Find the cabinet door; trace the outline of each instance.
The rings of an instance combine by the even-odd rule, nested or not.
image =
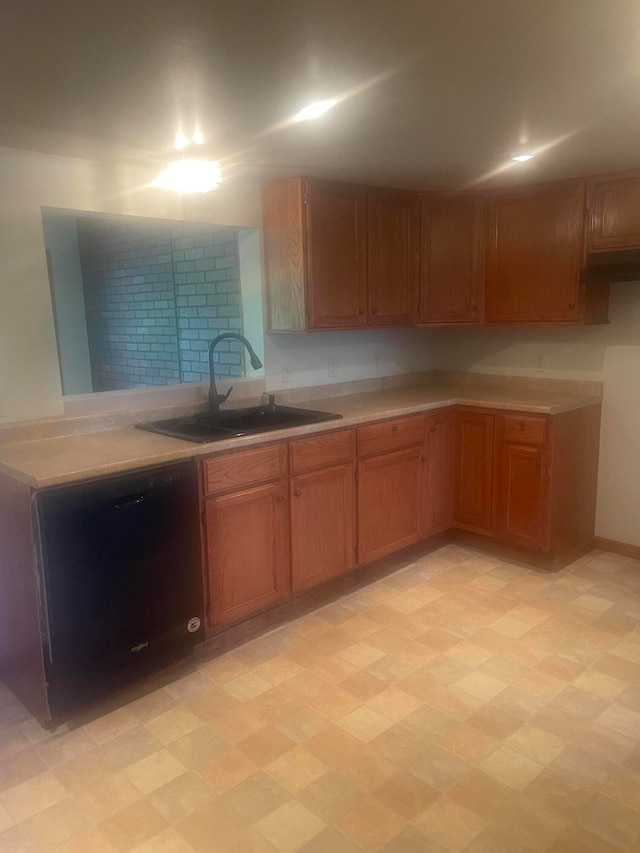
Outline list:
[[[466,412],[459,412],[456,417],[456,457],[454,510],[456,523],[463,528],[483,533],[492,532],[493,452],[495,415]]]
[[[591,218],[588,245],[589,251],[605,251],[640,248],[640,176],[609,180],[594,180],[589,189]]]
[[[497,531],[500,538],[528,547],[542,547],[545,540],[545,521],[547,517],[547,472],[546,468],[547,452],[545,448],[532,446],[504,443],[501,447],[500,454],[499,477],[497,485]]]
[[[208,574],[213,625],[225,623],[258,611],[288,594],[290,585],[288,502],[286,483],[280,482],[222,496],[207,498],[206,506]]]
[[[476,199],[464,197],[441,199],[423,198],[421,209],[421,261],[419,323],[449,323],[478,322],[480,318],[480,286],[479,251],[481,206]]]
[[[580,279],[583,238],[584,187],[582,183],[561,184],[554,186],[499,195],[488,203],[485,290],[485,321],[492,322],[570,322],[579,320]]]
[[[455,430],[455,417],[452,412],[432,415],[427,419],[426,448],[426,490],[423,511],[423,535],[430,535],[436,532],[447,529],[453,525],[453,489]]]
[[[305,201],[307,236],[307,290],[309,305],[309,327],[314,328],[342,328],[366,325],[366,261],[366,190],[358,186],[320,181],[309,181],[306,186]]]
[[[358,551],[360,564],[369,562],[415,542],[421,538],[421,497],[423,476],[422,447],[416,447],[383,455],[360,461],[358,471],[358,520],[359,542]]]
[[[296,593],[336,575],[350,570],[354,564],[354,521],[355,510],[353,465],[349,463],[297,476],[291,479],[292,586]]]
[[[411,325],[415,319],[417,298],[419,202],[415,194],[389,190],[369,190],[368,195],[368,325]]]

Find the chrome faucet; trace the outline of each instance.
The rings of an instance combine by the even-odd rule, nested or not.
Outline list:
[[[216,386],[213,359],[213,352],[218,343],[225,339],[233,339],[238,340],[243,343],[249,353],[251,365],[254,370],[258,370],[262,367],[262,363],[250,343],[243,335],[233,332],[227,332],[219,335],[210,342],[209,347],[209,372],[210,380],[208,400],[210,411],[219,411],[221,403],[225,402],[229,398],[234,386],[230,386],[225,395],[218,394]]]

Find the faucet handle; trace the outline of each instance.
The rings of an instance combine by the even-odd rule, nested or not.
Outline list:
[[[276,406],[275,399],[275,394],[271,393],[266,394],[267,398],[267,402],[266,407],[269,410],[275,410]]]
[[[228,389],[224,395],[220,395],[219,398],[219,402],[221,403],[226,402],[232,392],[235,386],[231,385]]]

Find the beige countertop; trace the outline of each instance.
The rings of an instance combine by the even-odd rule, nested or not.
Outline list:
[[[337,396],[298,403],[299,407],[342,414],[343,420],[322,423],[202,444],[193,443],[128,427],[57,437],[0,444],[0,471],[34,488],[40,488],[198,457],[274,441],[293,438],[392,417],[422,412],[451,405],[461,405],[521,412],[552,415],[601,403],[599,398],[587,393],[570,393],[552,388],[537,390],[514,388],[507,381],[504,388],[478,382],[471,387],[468,383],[421,385],[390,388],[345,396]],[[140,421],[145,419],[144,412],[140,412]]]

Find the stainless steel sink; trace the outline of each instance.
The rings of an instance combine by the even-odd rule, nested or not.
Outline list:
[[[180,418],[137,424],[137,428],[170,436],[198,443],[206,443],[246,435],[339,419],[342,415],[277,405],[204,413]]]

